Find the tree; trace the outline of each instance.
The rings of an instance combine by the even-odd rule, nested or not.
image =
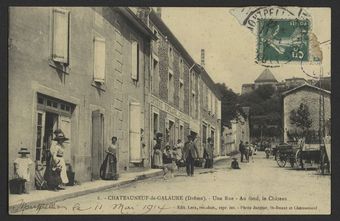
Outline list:
[[[237,105],[238,99],[238,95],[232,91],[233,90],[229,88],[224,84],[226,83],[216,83],[216,86],[219,91],[221,95],[221,109],[222,113],[221,114],[222,120],[222,124],[226,126],[230,126],[230,122],[231,120],[236,118],[237,116],[237,111],[238,107]]]
[[[292,124],[299,128],[304,132],[306,132],[312,125],[312,120],[310,117],[310,113],[307,105],[302,103],[301,103],[298,109],[296,110],[293,109],[290,113],[290,120],[291,124]]]
[[[312,125],[312,120],[310,117],[310,113],[307,105],[302,103],[301,103],[297,109],[293,109],[290,113],[290,120],[291,124],[295,125],[301,131],[295,130],[293,130],[287,131],[287,136],[292,140],[296,140],[300,138],[305,138],[307,144],[308,143],[312,140],[315,140],[315,136],[316,136],[314,132],[309,131],[309,129]]]

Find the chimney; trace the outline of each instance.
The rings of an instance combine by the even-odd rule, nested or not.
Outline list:
[[[157,16],[161,18],[161,7],[157,7],[156,10],[156,14],[159,15]]]
[[[201,49],[201,65],[204,69],[205,65],[205,49]]]

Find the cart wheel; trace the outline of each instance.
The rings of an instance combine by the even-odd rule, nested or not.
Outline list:
[[[304,166],[302,158],[302,152],[301,150],[297,150],[296,154],[295,155],[295,160],[298,167],[299,168],[304,169]]]
[[[278,151],[276,156],[276,160],[279,167],[285,167],[286,163],[287,159],[286,161],[286,156],[282,154]]]

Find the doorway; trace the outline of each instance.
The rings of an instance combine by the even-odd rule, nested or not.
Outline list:
[[[96,180],[100,178],[100,166],[103,160],[104,154],[104,133],[103,135],[104,127],[104,114],[99,111],[101,110],[97,110],[92,112],[92,129],[91,131],[92,135],[91,156],[91,178],[92,180]]]

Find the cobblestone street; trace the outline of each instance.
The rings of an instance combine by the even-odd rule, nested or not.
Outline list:
[[[298,170],[287,167],[279,168],[273,158],[266,159],[263,152],[259,152],[249,163],[240,163],[241,170],[230,170],[230,160],[218,162],[213,169],[196,169],[194,177],[187,177],[184,168],[175,173],[175,178],[166,180],[160,177],[141,181],[125,186],[70,199],[52,204],[40,205],[40,208],[25,210],[22,214],[204,214],[208,213],[243,214],[307,214],[320,213],[325,214],[329,212],[330,204],[330,176],[319,176],[315,170]],[[49,209],[46,207],[54,207]]]

